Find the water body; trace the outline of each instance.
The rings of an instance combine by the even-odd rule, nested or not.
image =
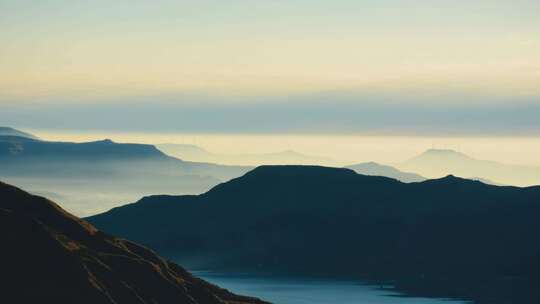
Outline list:
[[[361,282],[332,280],[284,278],[260,276],[229,274],[201,271],[193,271],[194,274],[206,280],[236,293],[246,295],[258,297],[276,304],[399,304],[464,304],[469,302],[445,299],[437,299],[405,297],[393,292],[379,289],[373,286],[366,285]]]

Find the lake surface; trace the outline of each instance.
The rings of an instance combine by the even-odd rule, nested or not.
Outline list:
[[[258,297],[276,304],[461,304],[470,302],[441,299],[416,298],[408,297],[399,297],[399,294],[369,286],[361,282],[317,279],[307,279],[285,278],[218,273],[202,271],[193,271],[194,274],[208,281],[239,294]]]

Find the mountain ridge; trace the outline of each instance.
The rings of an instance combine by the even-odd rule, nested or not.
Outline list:
[[[40,139],[36,136],[32,134],[18,130],[14,128],[4,126],[0,126],[0,136],[12,136],[23,137],[36,140],[38,140]]]
[[[380,176],[384,176],[394,178],[403,182],[418,182],[428,179],[416,173],[408,172],[404,172],[395,168],[391,166],[385,165],[380,164],[376,162],[365,162],[347,166],[345,167],[351,169],[360,174],[369,175]]]
[[[32,192],[40,193],[52,189],[61,197],[65,207],[79,215],[86,215],[105,210],[124,201],[133,200],[141,196],[156,193],[196,193],[203,192],[222,181],[239,176],[249,170],[249,167],[220,165],[208,163],[189,162],[169,156],[158,149],[153,145],[129,143],[117,143],[109,139],[81,143],[37,140],[15,136],[0,136],[0,178],[8,182],[22,186]],[[97,197],[95,190],[102,191]]]
[[[199,146],[190,144],[158,144],[157,147],[166,153],[184,159],[194,161],[198,161],[236,165],[262,165],[293,164],[314,165],[323,163],[328,164],[333,163],[332,159],[320,156],[307,155],[290,149],[274,152],[243,154],[233,154],[213,153]]]
[[[398,169],[408,171],[415,172],[429,178],[435,178],[449,174],[453,174],[461,176],[473,177],[495,184],[523,186],[540,185],[540,167],[499,163],[495,161],[477,159],[460,152],[449,149],[429,149],[418,155],[409,159],[404,162],[395,165]]]
[[[314,166],[260,166],[240,177],[219,185],[202,195],[145,197],[137,203],[120,207],[87,219],[93,224],[145,244],[194,269],[267,272],[313,276],[327,276],[339,278],[355,277],[368,280],[391,281],[408,290],[421,290],[419,295],[434,293],[438,296],[467,297],[474,299],[491,299],[496,296],[478,289],[477,281],[497,285],[508,276],[519,278],[499,290],[520,289],[519,280],[536,282],[540,275],[540,245],[526,236],[540,228],[540,224],[536,219],[540,214],[540,187],[499,187],[450,175],[443,178],[412,183],[404,183],[388,177],[360,175],[349,169]],[[529,297],[531,292],[523,290],[524,298]],[[514,303],[508,299],[494,303]]]

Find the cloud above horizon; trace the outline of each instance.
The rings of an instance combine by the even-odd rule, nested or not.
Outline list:
[[[435,91],[439,93],[530,97],[540,95],[540,2],[520,0],[510,2],[500,0],[459,2],[447,0],[419,0],[255,1],[238,0],[224,1],[79,1],[57,0],[48,1],[4,0],[0,2],[0,104],[27,102],[52,103],[60,99],[86,103],[129,96],[190,93],[231,96],[260,96],[315,93],[329,91],[353,91],[362,94],[382,94],[389,91],[398,94],[420,95]]]
[[[301,0],[285,1],[240,0],[222,1],[174,1],[170,0],[138,1],[0,0],[0,124],[37,129],[59,129],[213,133],[326,133],[466,135],[537,135],[539,130],[540,104],[540,2],[523,0],[507,1],[396,0],[336,1]]]
[[[134,98],[129,100],[102,103],[10,104],[0,105],[0,124],[21,128],[59,130],[91,130],[130,132],[225,133],[244,134],[335,134],[454,136],[537,136],[540,131],[540,100],[536,98],[493,98],[480,103],[477,96],[438,97],[440,102],[432,103],[420,100],[397,99],[391,96],[369,96],[328,93],[297,96],[259,98],[250,102],[236,102],[219,98],[187,96],[175,97]]]

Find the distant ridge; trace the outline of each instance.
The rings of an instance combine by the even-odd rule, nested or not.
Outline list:
[[[329,158],[317,156],[307,155],[291,150],[287,150],[270,153],[233,154],[213,153],[206,150],[198,146],[189,144],[159,144],[158,148],[168,154],[186,160],[208,162],[235,165],[271,165],[304,164],[302,165],[332,164],[333,160]]]
[[[417,156],[410,160],[412,161],[420,159],[426,159],[433,158],[438,160],[441,157],[445,157],[446,159],[465,160],[472,160],[474,159],[470,157],[463,153],[450,149],[429,149]]]
[[[479,179],[489,183],[496,184],[522,186],[540,185],[540,167],[505,164],[492,161],[475,159],[463,153],[449,149],[430,149],[402,163],[395,165],[398,169],[417,173],[430,178],[435,178],[451,174]]]
[[[78,215],[87,215],[107,210],[124,202],[136,199],[144,195],[164,193],[179,194],[200,193],[206,191],[218,183],[241,175],[252,168],[185,161],[167,155],[152,145],[131,143],[118,143],[108,139],[82,143],[36,140],[20,136],[6,135],[0,137],[0,178],[6,181],[26,188],[31,192],[42,192],[53,191],[63,198],[64,207]]]
[[[16,129],[9,127],[4,127],[0,126],[0,136],[15,136],[28,138],[36,140],[39,140],[39,138],[33,135]]]
[[[0,147],[0,156],[13,156],[15,161],[19,158],[25,158],[29,160],[44,158],[49,159],[60,159],[65,162],[78,159],[91,159],[106,160],[110,158],[115,159],[120,158],[124,159],[139,158],[167,158],[167,156],[153,146],[144,144],[118,144],[109,139],[81,143],[65,142],[37,141],[25,142],[20,149],[12,149],[6,148],[6,145],[14,141],[4,140],[0,138],[0,142],[4,141],[4,147]]]
[[[414,183],[403,183],[387,177],[360,175],[349,169],[308,166],[260,166],[240,177],[219,185],[204,194],[196,196],[148,196],[136,203],[112,209],[108,212],[87,219],[96,226],[143,243],[193,268],[232,271],[250,271],[340,277],[358,277],[370,280],[391,280],[410,292],[442,296],[497,300],[483,303],[516,303],[537,303],[530,298],[540,296],[529,289],[527,282],[537,282],[540,278],[540,245],[529,233],[540,230],[540,187],[519,188],[494,186],[450,175],[443,178]],[[483,284],[498,284],[511,274],[514,279],[489,292],[479,287]]]
[[[368,162],[347,166],[347,168],[351,169],[360,174],[376,176],[384,176],[396,179],[403,182],[418,182],[426,180],[426,178],[420,175],[414,173],[404,172],[390,166],[379,164],[375,162]]]
[[[92,304],[164,304],[168,303],[205,304],[264,304],[262,300],[236,295],[195,277],[179,266],[160,257],[150,250],[134,243],[105,234],[86,222],[75,217],[61,209],[58,205],[41,197],[31,195],[15,187],[0,183],[0,241],[2,248],[0,252],[0,265],[2,272],[0,279],[2,290],[1,299],[10,303],[46,303],[69,304],[73,303]]]

